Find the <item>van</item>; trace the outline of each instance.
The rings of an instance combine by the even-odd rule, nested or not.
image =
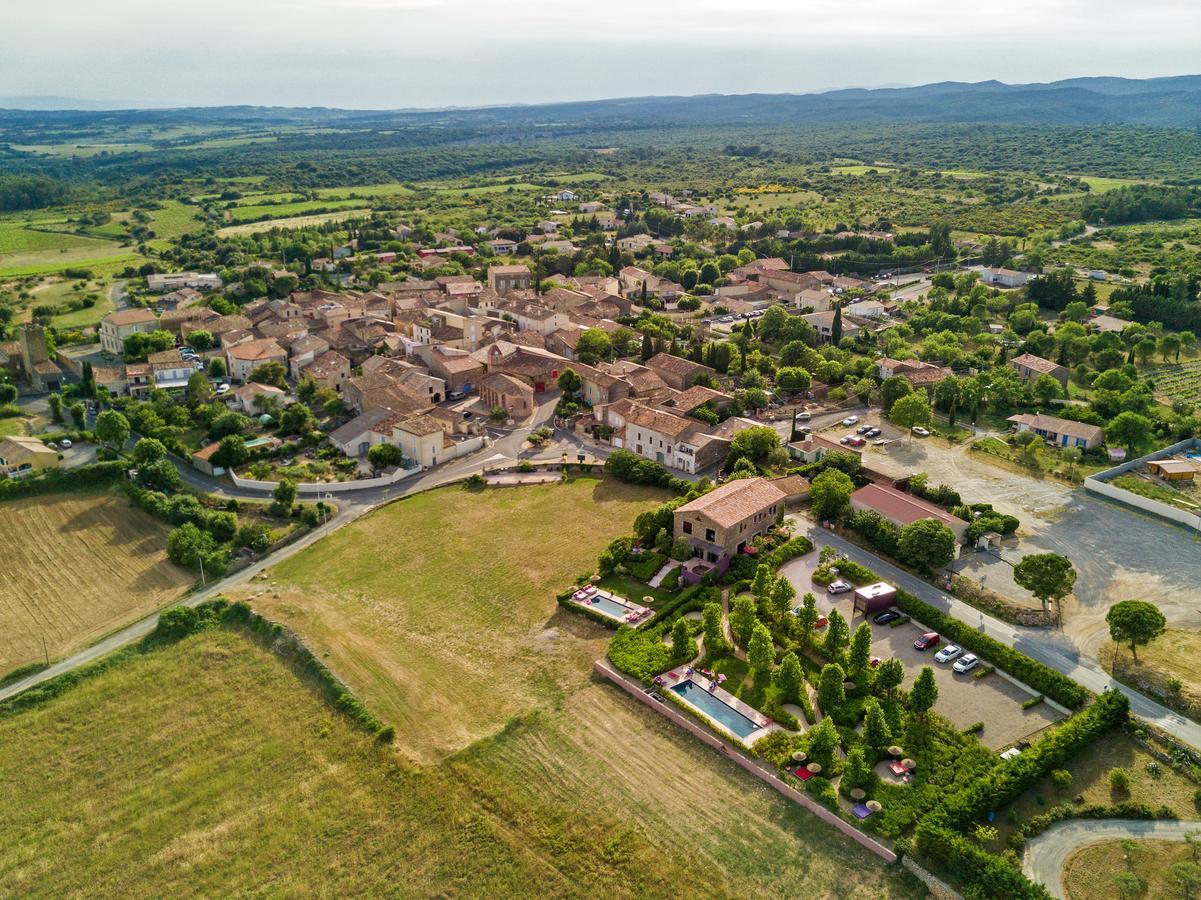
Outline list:
[[[456,401],[465,398],[466,394],[462,391],[452,391],[447,394],[448,399]]]

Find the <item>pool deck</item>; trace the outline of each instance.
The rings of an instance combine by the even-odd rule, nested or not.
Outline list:
[[[714,730],[731,737],[749,746],[772,731],[782,730],[782,726],[719,686],[711,679],[686,664],[670,670],[659,676],[663,687],[670,688],[689,680],[708,691],[715,697],[761,727],[744,738],[740,737],[718,722],[714,720],[685,698],[677,695],[679,699],[704,718]]]
[[[570,602],[584,609],[588,609],[620,624],[626,624],[636,629],[642,626],[652,618],[654,612],[650,608],[636,604],[625,598],[602,589],[598,589],[594,595],[605,598],[627,608],[630,613],[640,613],[640,618],[635,622],[630,622],[621,617],[614,616],[604,609],[576,599],[574,595],[570,598]]]

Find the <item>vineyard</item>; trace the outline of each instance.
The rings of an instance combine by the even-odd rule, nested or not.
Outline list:
[[[1147,374],[1147,378],[1154,383],[1156,393],[1165,397],[1172,401],[1183,401],[1195,404],[1201,404],[1201,358],[1180,363],[1159,366]]]
[[[0,562],[0,674],[29,663],[66,654],[155,609],[177,596],[190,578],[167,560],[165,552],[166,527],[120,498],[102,493],[60,495],[9,501],[0,505],[0,542],[6,548]]]

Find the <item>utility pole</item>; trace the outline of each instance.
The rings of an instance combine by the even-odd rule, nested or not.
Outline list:
[[[204,571],[203,560],[203,556],[198,554],[198,559],[202,581],[202,587],[206,586],[206,580]]]

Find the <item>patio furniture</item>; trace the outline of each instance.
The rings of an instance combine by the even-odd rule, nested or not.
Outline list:
[[[813,777],[814,773],[803,767],[798,767],[794,772],[795,776],[802,781],[806,781]]]
[[[901,765],[908,771],[911,771],[915,769],[917,764],[913,759],[906,758],[901,761]]]
[[[859,803],[852,808],[852,814],[861,820],[865,819],[872,815],[875,811],[865,804]]]
[[[868,800],[865,805],[869,810],[873,812],[877,812],[882,809],[882,805],[879,801],[872,799],[874,800]]]
[[[889,763],[888,768],[894,775],[900,777],[906,775],[907,771],[903,765],[896,761]]]
[[[849,792],[849,796],[856,801],[861,801],[867,796],[864,790],[860,788],[854,788]]]

